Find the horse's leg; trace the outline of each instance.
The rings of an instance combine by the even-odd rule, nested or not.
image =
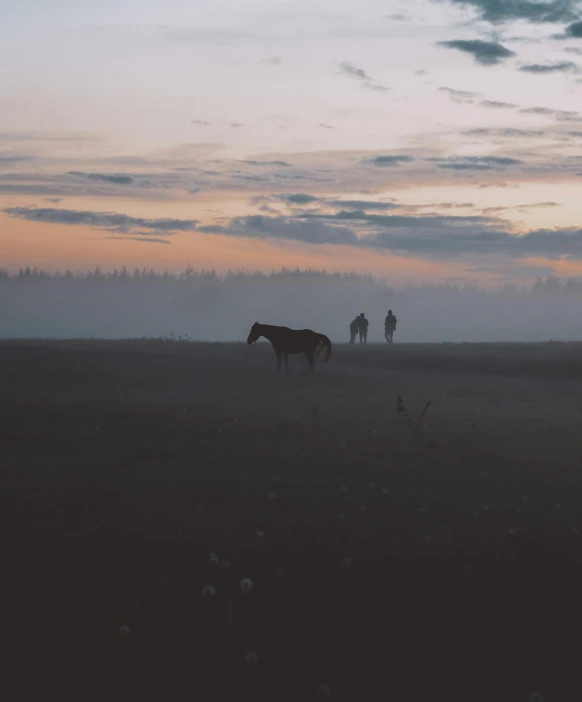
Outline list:
[[[308,351],[305,351],[305,355],[307,359],[309,364],[308,368],[308,372],[313,371],[315,366],[315,352],[312,350]]]
[[[275,350],[276,355],[277,359],[277,370],[280,371],[281,367],[281,352],[277,350]]]
[[[288,354],[284,353],[283,356],[286,368],[286,371],[288,374],[289,370]]]

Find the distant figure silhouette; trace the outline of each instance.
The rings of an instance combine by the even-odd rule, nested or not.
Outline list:
[[[364,343],[365,345],[367,342],[367,335],[368,331],[369,321],[365,318],[364,313],[361,313],[357,319],[360,344]]]
[[[350,328],[349,326],[350,332],[350,344],[354,344],[359,328],[359,317],[356,317],[350,324]]]
[[[287,372],[289,371],[288,354],[305,354],[309,364],[309,371],[314,369],[316,357],[325,347],[326,351],[324,362],[327,363],[332,353],[332,347],[330,339],[326,336],[308,329],[298,330],[293,330],[287,327],[261,324],[254,322],[248,337],[247,342],[250,346],[262,336],[271,342],[277,357],[277,369],[281,370],[281,357],[283,356]]]
[[[392,310],[389,310],[384,322],[385,332],[385,336],[387,343],[393,343],[393,334],[396,328],[397,324],[397,319],[392,312]]]

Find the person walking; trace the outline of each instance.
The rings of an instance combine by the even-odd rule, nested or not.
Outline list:
[[[385,319],[385,325],[384,323],[385,331],[385,336],[387,343],[393,343],[393,334],[396,328],[397,324],[397,320],[391,309],[389,310],[387,315]]]
[[[358,323],[358,328],[360,344],[364,343],[365,345],[367,342],[367,336],[369,324],[369,321],[365,318],[364,313],[361,313],[357,319]]]

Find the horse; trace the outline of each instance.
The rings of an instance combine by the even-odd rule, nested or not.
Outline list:
[[[309,363],[309,371],[314,369],[316,357],[325,347],[326,351],[324,362],[327,363],[332,353],[332,347],[330,339],[326,336],[308,329],[294,330],[287,327],[267,325],[255,322],[250,331],[247,341],[249,345],[253,344],[262,336],[270,341],[274,349],[277,359],[277,369],[281,370],[281,357],[283,356],[287,372],[289,372],[288,355],[304,353]]]

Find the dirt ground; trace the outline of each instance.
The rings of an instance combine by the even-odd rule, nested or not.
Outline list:
[[[331,362],[308,375],[304,358],[292,357],[290,374],[276,372],[274,355],[268,344],[201,344],[155,341],[0,342],[0,490],[2,629],[8,648],[5,683],[13,700],[281,700],[518,701],[580,701],[582,551],[581,480],[582,344],[336,346]]]

